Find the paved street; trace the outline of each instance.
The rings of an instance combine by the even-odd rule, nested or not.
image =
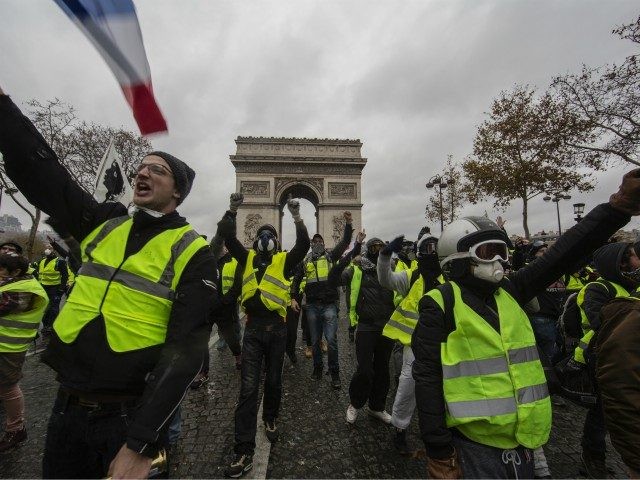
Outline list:
[[[280,419],[281,441],[271,447],[259,430],[259,450],[253,475],[274,478],[425,478],[425,462],[418,450],[414,458],[401,457],[391,450],[392,429],[369,417],[362,410],[355,426],[348,426],[343,418],[348,401],[347,385],[354,368],[354,345],[348,342],[345,316],[343,307],[339,335],[343,388],[339,391],[332,390],[327,376],[320,382],[311,380],[312,362],[304,357],[300,348],[298,365],[292,366],[286,359],[284,370],[284,392]],[[171,462],[171,476],[184,478],[221,477],[225,465],[232,459],[233,414],[239,386],[239,376],[229,351],[219,352],[212,347],[210,383],[198,390],[189,392],[183,406],[182,438]],[[39,362],[37,355],[27,359],[22,387],[26,395],[29,440],[19,448],[0,456],[0,478],[32,478],[41,476],[41,462],[46,424],[56,388],[53,372]],[[571,478],[579,476],[580,436],[584,419],[584,411],[574,406],[556,407],[552,437],[545,449],[554,478]],[[608,462],[615,478],[625,478],[621,460],[611,447]],[[417,449],[422,447],[417,434],[417,423],[414,418],[409,442]],[[391,391],[387,403],[389,411],[395,392]]]

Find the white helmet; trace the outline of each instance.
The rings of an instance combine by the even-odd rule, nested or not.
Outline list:
[[[441,266],[444,270],[445,265],[456,259],[476,257],[476,253],[473,248],[488,241],[498,241],[497,244],[504,243],[505,245],[504,251],[491,251],[488,253],[494,254],[506,262],[508,258],[508,246],[510,242],[507,235],[497,224],[486,217],[482,216],[476,217],[465,217],[454,221],[446,226],[441,235],[438,244],[438,254]],[[480,260],[487,261],[492,260],[487,257]]]

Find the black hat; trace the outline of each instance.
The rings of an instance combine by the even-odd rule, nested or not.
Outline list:
[[[0,248],[1,248],[6,245],[10,245],[14,247],[15,248],[17,253],[21,255],[23,253],[23,249],[21,245],[12,240],[8,240],[10,241],[6,241],[1,244],[0,243]]]
[[[181,204],[190,192],[195,175],[195,171],[192,169],[184,162],[172,155],[161,151],[154,151],[147,154],[147,156],[151,155],[155,155],[160,157],[167,162],[174,176],[177,191],[180,193],[180,197],[177,201],[177,205]]]
[[[322,236],[318,233],[317,233],[313,235],[312,240],[312,241],[316,238],[320,238],[324,243],[324,240]]]
[[[273,234],[275,238],[279,238],[276,230],[274,226],[270,224],[263,224],[265,225],[260,226],[257,231],[256,233],[256,237],[258,237],[262,231],[267,230],[271,232]]]

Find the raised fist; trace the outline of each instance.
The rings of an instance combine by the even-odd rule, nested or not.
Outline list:
[[[365,229],[361,229],[363,230],[359,232],[358,233],[356,236],[356,242],[361,244],[365,241],[364,240],[366,237]]]
[[[398,253],[401,251],[404,240],[404,235],[400,235],[392,240],[389,244],[384,247],[382,252],[386,255],[391,255],[391,253]]]
[[[609,202],[615,208],[629,215],[636,215],[640,214],[640,169],[635,169],[623,175],[622,183],[619,188],[619,191],[611,196]]]
[[[233,193],[230,195],[230,199],[229,210],[232,212],[237,212],[238,208],[242,205],[244,197],[242,193]]]
[[[294,199],[290,196],[287,202],[287,207],[291,214],[294,218],[299,218],[300,214],[300,205],[299,201]]]
[[[346,223],[349,224],[353,223],[352,222],[352,215],[350,211],[347,211],[343,212],[343,218],[344,218]]]

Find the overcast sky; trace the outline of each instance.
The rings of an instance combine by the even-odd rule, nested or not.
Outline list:
[[[633,21],[640,12],[638,0],[620,1],[514,1],[407,1],[303,1],[202,1],[136,0],[136,4],[158,102],[168,122],[170,134],[151,138],[154,147],[171,152],[191,165],[197,172],[194,188],[180,210],[201,233],[212,234],[235,186],[235,173],[228,156],[235,153],[234,139],[239,135],[361,139],[367,163],[362,176],[363,222],[368,234],[390,239],[401,232],[412,238],[423,224],[427,178],[440,171],[449,153],[459,161],[471,152],[474,133],[498,93],[517,84],[531,84],[544,91],[554,75],[578,71],[583,63],[594,66],[621,61],[634,51],[631,43],[610,34],[614,26]],[[0,85],[20,105],[30,98],[44,100],[58,97],[75,106],[80,119],[137,131],[128,107],[112,74],[92,45],[51,0],[0,0]],[[560,204],[563,227],[573,223],[572,203],[583,200],[588,209],[609,198],[627,167],[619,165],[599,175],[595,192],[584,194],[572,192],[573,198]],[[530,231],[556,229],[555,207],[538,198],[530,204]],[[515,202],[503,215],[509,233],[522,233],[520,202]],[[486,209],[494,217],[490,204],[466,206],[464,214],[483,214]],[[20,213],[7,197],[2,203],[2,213]],[[311,232],[315,227],[309,203],[303,211]],[[293,236],[285,232],[285,246]],[[19,215],[26,227],[27,217]]]

